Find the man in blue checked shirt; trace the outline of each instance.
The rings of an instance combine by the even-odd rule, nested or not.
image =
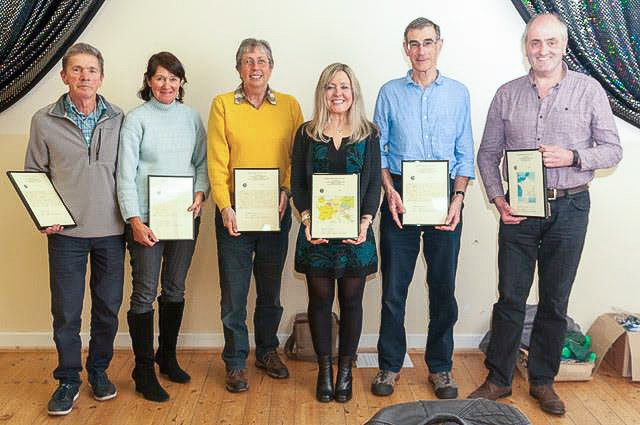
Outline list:
[[[405,77],[389,81],[380,89],[373,120],[380,130],[382,182],[386,194],[381,209],[380,239],[382,283],[383,287],[380,334],[378,343],[379,371],[372,383],[372,393],[382,396],[390,395],[398,378],[406,351],[406,339],[404,317],[408,287],[412,280],[421,240],[427,265],[427,282],[429,286],[429,324],[425,358],[430,372],[429,377],[437,397],[442,399],[457,398],[458,388],[451,375],[453,346],[453,327],[457,319],[457,305],[454,292],[462,223],[461,213],[466,186],[470,178],[474,178],[474,154],[468,89],[460,83],[445,77],[437,70],[437,60],[443,44],[439,26],[425,18],[417,18],[408,25],[404,34],[404,50],[413,65]],[[400,217],[404,212],[401,177],[403,160],[448,160],[452,197],[445,226],[403,226]]]
[[[71,211],[78,226],[66,228],[57,224],[42,230],[47,236],[48,248],[53,336],[58,354],[58,363],[52,375],[59,383],[48,404],[47,410],[50,415],[65,415],[71,412],[78,398],[81,382],[82,363],[80,331],[88,263],[90,267],[89,288],[92,302],[89,347],[86,363],[87,376],[94,398],[102,402],[117,396],[117,387],[108,379],[107,370],[113,356],[113,345],[118,327],[118,314],[123,295],[125,245],[124,240],[124,223],[117,204],[115,174],[121,123],[124,115],[120,109],[97,94],[104,78],[104,60],[99,50],[85,43],[77,43],[68,49],[62,59],[61,79],[68,89],[57,101],[37,111],[33,116],[25,162],[25,170],[45,172],[50,175],[52,182]]]

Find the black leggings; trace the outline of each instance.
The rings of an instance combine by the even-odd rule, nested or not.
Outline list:
[[[309,295],[308,314],[314,350],[318,356],[332,355],[331,338],[332,327],[331,316],[335,290],[335,279],[331,278],[311,276],[307,275],[308,297]],[[338,279],[338,298],[340,307],[339,356],[355,356],[361,333],[363,312],[362,305],[363,295],[366,277],[345,277]]]

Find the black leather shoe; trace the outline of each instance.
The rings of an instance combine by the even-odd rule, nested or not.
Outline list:
[[[332,400],[334,395],[333,380],[333,372],[331,355],[325,355],[321,356],[318,356],[318,373],[316,389],[316,399],[321,402],[328,402]]]
[[[349,401],[352,397],[352,363],[353,359],[352,356],[339,356],[338,370],[335,387],[334,396],[335,401],[342,403]]]

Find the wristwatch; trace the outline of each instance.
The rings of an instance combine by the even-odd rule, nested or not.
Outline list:
[[[465,192],[460,190],[458,190],[454,192],[454,196],[457,195],[461,195],[464,200],[465,194]]]

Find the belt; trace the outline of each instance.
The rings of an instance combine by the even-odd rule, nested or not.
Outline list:
[[[559,189],[547,188],[546,191],[548,200],[555,200],[555,199],[587,191],[589,186],[586,184],[572,188],[566,189]]]

